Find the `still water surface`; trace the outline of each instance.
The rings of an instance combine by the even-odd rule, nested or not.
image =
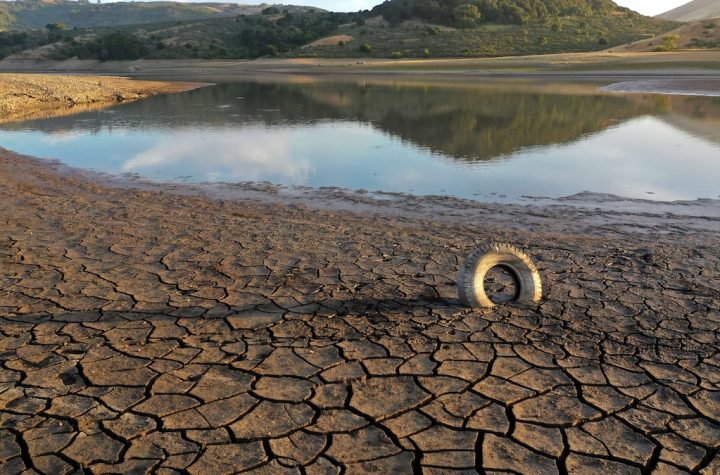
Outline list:
[[[227,182],[268,181],[282,185],[325,186],[419,194],[436,194],[483,200],[515,200],[527,196],[562,197],[586,191],[657,200],[716,198],[720,197],[720,98],[601,94],[597,84],[571,84],[506,81],[476,83],[364,80],[337,82],[287,81],[281,82],[222,82],[215,86],[77,115],[7,124],[0,128],[0,146],[21,153],[60,160],[70,166],[116,174],[134,174],[158,182]]]

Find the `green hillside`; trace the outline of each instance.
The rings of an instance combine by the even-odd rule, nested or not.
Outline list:
[[[263,56],[277,56],[290,53],[310,42],[333,33],[343,24],[354,21],[358,14],[333,13],[321,11],[295,13],[254,15],[229,18],[213,19],[111,28],[77,29],[51,32],[59,38],[52,49],[48,50],[48,59],[67,59],[73,57],[84,59],[118,60],[147,58],[152,59],[184,59],[188,58],[219,59],[257,58]]]
[[[390,26],[381,21],[368,22],[362,26],[355,25],[339,29],[345,40],[338,42],[311,45],[292,54],[301,56],[340,57],[363,55],[363,51],[371,51],[367,56],[392,58],[413,57],[489,57],[596,51],[655,36],[667,32],[676,26],[674,22],[661,21],[632,13],[619,13],[612,15],[596,15],[584,17],[563,17],[551,19],[536,19],[521,25],[486,23],[470,29],[460,29],[408,20],[396,26]]]
[[[353,25],[340,29],[344,38],[342,42],[324,42],[306,48],[297,54],[336,57],[348,56],[352,52],[362,52],[381,57],[409,57],[498,56],[593,51],[647,38],[666,32],[678,25],[672,22],[646,17],[619,6],[610,0],[389,0],[375,7],[370,14],[374,18],[361,25]]]
[[[0,58],[34,48],[27,59],[65,59],[72,58],[109,60],[146,58],[151,59],[235,59],[268,56],[303,57],[480,57],[594,51],[660,35],[676,27],[677,23],[643,16],[618,6],[609,0],[393,0],[384,3],[369,12],[335,13],[301,7],[256,7],[257,14],[242,14],[229,17],[167,21],[109,27],[64,27],[58,19],[47,23],[50,29],[0,34]],[[107,4],[107,8],[135,6],[142,8],[147,3]],[[220,11],[228,4],[193,4],[201,9],[212,5]],[[186,4],[161,3],[174,6]]]
[[[70,28],[77,27],[81,28],[155,23],[173,21],[182,21],[213,18],[234,17],[238,15],[258,15],[268,5],[242,5],[234,3],[191,3],[164,1],[154,2],[139,2],[91,3],[87,0],[74,1],[68,0],[17,0],[12,2],[0,1],[0,28],[29,29],[41,29],[50,23],[61,23]],[[280,10],[297,11],[307,11],[308,7],[279,6]]]
[[[608,13],[620,10],[612,0],[389,0],[375,7],[373,13],[382,15],[385,20],[394,25],[406,20],[415,19],[461,28],[471,28],[484,23],[521,24],[544,18],[554,18],[576,16],[588,16]]]

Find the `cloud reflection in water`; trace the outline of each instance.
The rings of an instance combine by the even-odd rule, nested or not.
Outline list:
[[[298,184],[306,184],[314,171],[313,165],[307,160],[293,155],[294,142],[304,140],[300,131],[290,134],[276,134],[266,128],[257,126],[238,129],[227,129],[208,132],[183,131],[175,132],[161,136],[150,148],[135,155],[122,165],[122,172],[144,175],[158,173],[168,178],[168,172],[175,171],[182,176],[192,176],[194,181],[255,181],[266,180],[270,177],[281,177],[286,181]]]
[[[720,111],[720,102],[708,100],[629,97],[538,93],[515,87],[498,91],[448,87],[431,88],[340,85],[279,85],[231,83],[184,94],[157,97],[103,111],[9,125],[0,128],[0,145],[20,153],[58,159],[71,166],[116,174],[132,173],[154,181],[222,182],[267,181],[283,185],[328,186],[493,200],[501,193],[511,200],[526,196],[560,197],[587,191],[661,200],[712,198],[720,196],[720,145],[713,138]]]

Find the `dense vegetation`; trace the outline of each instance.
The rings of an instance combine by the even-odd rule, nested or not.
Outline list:
[[[81,59],[98,59],[103,61],[110,60],[134,60],[147,57],[149,50],[144,41],[134,35],[123,32],[114,32],[88,41],[82,42],[72,41],[69,45],[55,53],[55,56],[60,58],[67,57],[77,57]]]
[[[65,59],[73,57],[84,59],[115,60],[144,58],[157,59],[199,58],[206,59],[243,58],[256,58],[262,56],[275,56],[289,52],[317,39],[332,34],[342,23],[353,22],[357,14],[333,13],[321,11],[294,13],[288,11],[277,15],[271,11],[263,15],[241,16],[230,19],[207,20],[146,25],[141,28],[126,28],[95,30],[80,29],[68,32],[52,53],[52,59]]]
[[[314,55],[320,57],[344,57],[361,54],[359,48],[366,43],[371,49],[371,56],[391,58],[448,57],[488,57],[592,51],[601,50],[639,40],[654,37],[672,30],[677,24],[626,12],[621,12],[611,15],[576,16],[539,19],[522,25],[489,23],[470,29],[459,29],[410,20],[396,26],[390,26],[381,22],[369,21],[364,25],[355,25],[342,28],[341,33],[354,38],[349,42],[308,47],[294,54],[300,55]]]
[[[5,8],[0,5],[0,30],[5,30],[11,27],[15,23],[15,19],[11,12]]]
[[[13,54],[30,49],[40,47],[47,44],[51,41],[47,35],[41,32],[35,31],[0,31],[0,59]]]
[[[393,26],[406,20],[417,19],[432,23],[462,28],[471,28],[483,23],[522,24],[543,18],[552,18],[572,16],[588,16],[611,12],[619,8],[612,0],[389,0],[373,9],[373,13],[380,15]]]
[[[188,11],[180,4],[170,2],[152,3],[152,8],[140,3],[90,5],[86,0],[71,3],[66,0],[22,0],[8,5],[24,4],[25,11],[36,10],[45,12],[54,5],[92,12],[91,7],[118,8],[122,13],[135,4],[139,10],[149,8],[145,23],[132,25],[77,27],[67,12],[56,17],[36,16],[34,22],[43,19],[42,30],[26,31],[25,36],[12,33],[0,35],[0,57],[49,44],[33,56],[60,60],[71,58],[110,60],[201,58],[210,59],[256,58],[263,56],[309,56],[332,57],[365,56],[394,58],[413,57],[499,56],[599,50],[665,33],[674,27],[675,23],[649,18],[618,7],[610,0],[393,0],[383,3],[370,12],[333,13],[306,7],[258,6],[236,8],[254,9],[252,14],[238,14],[231,17],[168,21],[148,23],[162,9],[179,9],[186,15],[211,4],[192,4]],[[215,4],[223,16],[230,10],[227,4]],[[315,44],[316,39],[331,38]]]
[[[353,15],[327,12],[313,12],[302,14],[287,13],[277,20],[263,17],[247,17],[242,19],[240,38],[241,57],[254,58],[265,55],[275,56],[280,53],[286,53],[322,37],[332,34],[340,25],[354,20]]]

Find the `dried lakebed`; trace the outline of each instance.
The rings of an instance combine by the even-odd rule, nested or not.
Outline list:
[[[111,473],[176,471],[203,474],[251,471],[258,473],[424,473],[513,471],[519,473],[716,473],[720,472],[720,240],[717,216],[693,216],[692,205],[678,205],[684,213],[599,210],[587,207],[476,205],[463,216],[460,202],[441,216],[418,208],[418,202],[364,204],[366,212],[348,212],[256,199],[220,199],[158,187],[121,188],[55,170],[45,162],[1,151],[0,224],[0,472]],[[531,250],[545,281],[547,297],[539,306],[473,311],[459,307],[455,286],[458,259],[479,242],[505,240]]]

